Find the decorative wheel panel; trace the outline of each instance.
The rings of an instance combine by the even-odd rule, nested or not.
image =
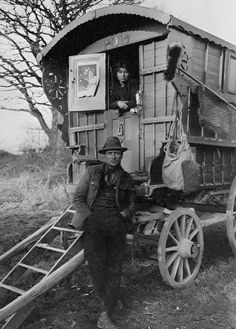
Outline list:
[[[55,106],[59,106],[63,104],[64,103],[67,96],[66,75],[63,68],[61,68],[55,65],[50,64],[43,69],[42,79],[43,87],[46,95],[50,102]]]
[[[200,268],[203,254],[204,244],[202,228],[198,217],[195,212],[184,208],[179,208],[168,216],[161,232],[158,247],[158,259],[160,271],[165,282],[173,287],[182,287],[192,282],[196,276]]]
[[[236,256],[236,177],[235,177],[232,184],[230,189],[229,194],[227,205],[226,214],[226,227],[228,239],[232,250],[235,256]]]

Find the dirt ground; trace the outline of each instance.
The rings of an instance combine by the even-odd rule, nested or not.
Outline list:
[[[231,329],[236,329],[236,262],[229,247],[225,230],[224,224],[204,229],[205,248],[202,267],[195,281],[191,286],[181,289],[173,289],[164,284],[156,262],[149,260],[143,256],[140,250],[136,250],[133,258],[131,251],[127,249],[127,257],[124,269],[122,288],[125,297],[126,305],[125,310],[117,312],[115,318],[120,329],[214,329],[218,328]],[[94,291],[86,265],[83,265],[72,274],[46,293],[38,306],[21,326],[22,329],[95,329],[98,315],[101,310],[99,302]],[[55,212],[20,213],[16,210],[9,213],[1,211],[0,216],[0,255],[45,223],[49,219],[54,216]],[[16,260],[0,267],[1,278],[10,269]]]

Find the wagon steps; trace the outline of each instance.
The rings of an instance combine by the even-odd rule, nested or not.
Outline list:
[[[53,219],[47,224],[4,254],[0,256],[0,266],[2,264],[33,243],[35,243],[23,257],[3,279],[0,283],[0,324],[2,329],[17,329],[39,303],[41,298],[41,295],[73,271],[82,263],[83,259],[82,236],[83,232],[66,228],[72,217],[75,211],[70,206],[59,218]],[[76,233],[77,237],[73,240],[63,239],[70,233]]]

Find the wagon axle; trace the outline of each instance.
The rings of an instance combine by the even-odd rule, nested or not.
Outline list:
[[[190,240],[186,238],[184,238],[179,242],[178,249],[178,253],[180,257],[184,259],[187,258],[196,258],[198,254],[199,248],[199,246],[195,243],[194,243]]]

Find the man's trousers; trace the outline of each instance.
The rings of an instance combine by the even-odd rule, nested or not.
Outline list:
[[[126,243],[126,236],[125,231],[111,232],[104,232],[100,229],[99,231],[85,232],[84,237],[85,258],[87,259],[93,282],[99,296],[103,300],[104,311],[107,311],[110,315],[113,312],[117,302],[121,280],[123,259],[124,259]]]

